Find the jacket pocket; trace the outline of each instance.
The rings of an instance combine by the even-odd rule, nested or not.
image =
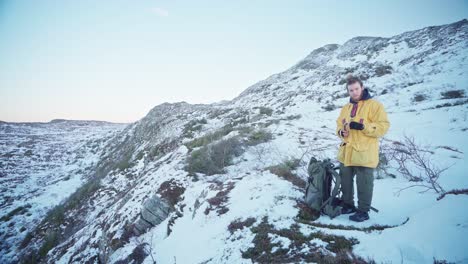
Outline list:
[[[371,159],[369,151],[369,146],[368,144],[358,143],[354,143],[356,144],[352,144],[352,148],[351,159],[350,161],[353,166],[357,166],[364,165],[370,162]]]

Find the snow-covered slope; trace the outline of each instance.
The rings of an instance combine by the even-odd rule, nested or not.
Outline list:
[[[349,263],[374,261],[381,262],[427,263],[435,260],[447,260],[460,263],[468,262],[468,256],[463,245],[468,242],[468,212],[465,208],[468,199],[466,195],[448,195],[439,201],[434,191],[418,187],[401,190],[413,184],[394,169],[388,168],[395,178],[384,175],[375,180],[374,204],[381,212],[372,212],[370,221],[358,224],[350,223],[345,215],[332,219],[323,216],[314,220],[300,203],[309,157],[334,158],[339,141],[334,132],[339,108],[348,101],[343,79],[348,72],[361,77],[376,99],[384,103],[392,125],[383,145],[403,141],[405,135],[414,137],[438,167],[450,166],[438,180],[445,191],[468,188],[466,175],[468,84],[468,20],[463,20],[455,23],[408,32],[390,38],[356,37],[341,45],[330,44],[316,50],[286,71],[276,74],[249,87],[235,99],[209,105],[191,105],[184,102],[158,105],[139,121],[128,126],[110,140],[103,150],[94,175],[85,186],[54,210],[29,234],[19,233],[14,238],[23,240],[5,260],[12,262],[23,259],[54,263],[130,263],[198,263],[307,262]],[[159,206],[160,198],[172,208],[168,213]],[[224,168],[215,167],[220,158]]]
[[[8,258],[10,254],[14,253],[17,245],[28,231],[33,231],[49,210],[66,198],[85,182],[92,174],[107,141],[127,124],[118,124],[96,121],[83,121],[61,120],[56,119],[48,123],[0,123],[0,180],[1,184],[0,201],[0,210],[2,218],[0,222],[0,248],[1,260]]]

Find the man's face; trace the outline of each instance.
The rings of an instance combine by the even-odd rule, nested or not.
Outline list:
[[[358,101],[361,97],[363,90],[363,86],[362,88],[358,81],[348,86],[348,92],[353,101]]]

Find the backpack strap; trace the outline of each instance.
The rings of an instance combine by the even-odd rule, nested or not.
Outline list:
[[[334,179],[335,177],[335,184],[333,189],[331,192],[330,197],[325,201],[323,203],[320,209],[321,210],[327,205],[331,205],[333,198],[337,197],[341,190],[341,178],[339,174],[335,171],[333,163],[330,162],[329,164],[327,161],[325,168],[328,172],[330,172],[333,177]]]
[[[332,191],[331,196],[332,197],[336,197],[339,193],[341,189],[341,178],[339,174],[339,173],[336,172],[334,168],[330,168],[332,169],[329,169],[335,179],[335,185]]]

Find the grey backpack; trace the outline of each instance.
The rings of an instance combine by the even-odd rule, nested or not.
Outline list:
[[[341,214],[342,203],[338,196],[340,192],[341,180],[340,175],[334,170],[336,169],[333,163],[328,159],[320,161],[313,157],[312,157],[308,166],[308,180],[306,185],[305,198],[305,202],[308,206],[317,211],[325,214],[333,218]],[[332,190],[332,183],[334,180],[334,186]]]

